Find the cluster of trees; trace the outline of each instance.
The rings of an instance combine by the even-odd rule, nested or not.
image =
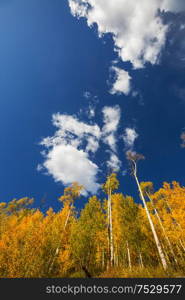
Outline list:
[[[158,191],[154,191],[152,182],[139,182],[137,176],[137,161],[143,157],[132,153],[127,153],[132,168],[132,172],[137,184],[142,204],[135,203],[133,198],[117,192],[119,183],[115,173],[110,174],[102,188],[105,193],[105,199],[99,199],[95,196],[91,197],[79,215],[75,207],[75,201],[80,195],[83,187],[74,182],[70,187],[65,188],[64,193],[59,199],[61,203],[61,210],[56,213],[50,208],[45,214],[38,209],[29,208],[34,199],[25,198],[7,203],[0,203],[0,277],[20,278],[25,277],[135,277],[185,276],[185,187],[181,187],[177,182],[165,183]]]

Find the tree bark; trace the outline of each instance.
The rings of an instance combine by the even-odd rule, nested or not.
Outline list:
[[[163,225],[160,217],[158,213],[157,209],[156,209],[152,199],[151,198],[147,192],[146,191],[147,196],[149,199],[154,209],[155,213],[156,216],[163,232],[163,233],[168,245],[174,260],[176,264],[178,264],[175,254],[173,250],[173,248],[169,239],[166,233],[165,229]]]
[[[110,188],[109,195],[109,209],[110,211],[109,210],[110,225],[109,223],[110,227],[110,265],[113,266],[114,262],[114,253],[113,238],[113,232],[112,217],[112,207],[111,194],[111,190]]]
[[[128,260],[129,269],[131,270],[132,269],[131,260],[130,251],[128,241],[126,243],[127,248]]]
[[[144,267],[143,262],[142,255],[143,254],[139,253],[140,265],[142,270]]]
[[[183,249],[185,253],[185,248],[183,243],[181,239],[179,240],[181,241],[179,241],[182,248],[183,248]]]
[[[64,231],[66,227],[68,222],[71,210],[71,207],[69,207],[69,209],[66,219],[64,226]]]
[[[134,161],[132,161],[134,165],[134,175],[136,182],[137,185],[139,190],[140,196],[144,206],[148,219],[150,225],[154,238],[157,248],[161,261],[162,265],[165,271],[167,268],[167,263],[159,240],[157,234],[152,220],[147,206],[146,203],[145,199],[140,186],[137,176],[137,171],[136,162]]]

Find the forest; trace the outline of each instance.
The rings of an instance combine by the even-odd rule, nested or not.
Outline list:
[[[143,158],[141,155],[129,152],[127,156],[130,163],[131,171],[136,184],[141,202],[137,203],[132,197],[119,192],[119,183],[116,173],[110,173],[101,188],[105,195],[102,200],[95,196],[90,197],[80,213],[75,206],[75,199],[80,198],[83,187],[76,182],[64,189],[64,193],[59,198],[61,209],[55,213],[51,207],[45,214],[41,209],[33,208],[33,199],[26,197],[19,200],[15,199],[7,203],[5,202],[0,203],[0,278],[7,278],[67,278],[88,277],[103,278],[112,277],[116,278],[133,277],[185,277],[185,188],[175,181],[171,183],[164,182],[159,190],[155,191],[152,182],[139,182],[137,175],[137,162]]]

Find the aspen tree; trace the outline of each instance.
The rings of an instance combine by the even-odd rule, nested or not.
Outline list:
[[[102,204],[96,196],[92,196],[89,200],[82,211],[80,218],[76,220],[72,229],[72,232],[70,240],[72,255],[75,261],[78,268],[82,269],[84,266],[91,274],[95,272],[97,268],[104,267],[105,256],[104,254],[105,234],[106,226],[105,219],[105,215],[102,208]],[[103,249],[103,258],[102,255],[102,251]]]
[[[107,210],[108,220],[108,244],[110,256],[110,259],[109,263],[111,267],[112,266],[114,265],[114,248],[113,235],[113,231],[112,212],[112,192],[118,188],[119,184],[115,173],[112,173],[112,174],[108,176],[106,181],[103,187],[104,192],[108,195],[108,202],[107,206],[108,206]]]
[[[154,238],[158,251],[161,261],[162,265],[165,271],[168,268],[167,263],[162,247],[156,232],[153,222],[148,209],[140,184],[137,175],[137,161],[141,159],[144,159],[144,156],[131,151],[127,151],[127,159],[131,162],[132,172],[133,175],[136,181],[137,186],[139,191],[140,197],[143,203],[150,225]]]
[[[64,195],[59,198],[59,201],[63,202],[64,206],[68,206],[68,210],[63,230],[65,231],[67,225],[69,221],[69,219],[73,206],[75,199],[79,197],[83,188],[83,186],[78,184],[79,183],[75,182],[70,186],[65,188],[64,191]],[[48,272],[50,273],[53,267],[54,262],[56,257],[59,253],[60,248],[61,240],[60,240],[56,249],[51,263],[49,267]]]
[[[165,182],[163,184],[163,188],[159,189],[159,191],[155,192],[152,196],[153,201],[155,202],[157,207],[161,212],[162,210],[162,215],[165,226],[165,227],[168,231],[168,234],[175,243],[181,243],[181,241],[183,245],[184,232],[185,228],[185,205],[184,201],[185,193],[185,187],[181,187],[176,181],[172,182],[172,188],[171,185]]]
[[[64,195],[59,198],[59,202],[60,200],[63,204],[68,206],[68,212],[66,218],[65,224],[64,225],[64,229],[65,229],[68,223],[70,215],[74,202],[80,195],[82,190],[84,189],[82,185],[80,185],[76,182],[75,182],[70,186],[65,188],[64,191]]]
[[[160,216],[159,215],[158,211],[155,206],[154,202],[150,194],[153,192],[153,186],[152,182],[141,182],[140,187],[141,185],[141,190],[142,190],[144,195],[146,195],[148,199],[149,199],[152,206],[154,210],[155,215],[157,218],[159,224],[161,228],[164,235],[166,241],[168,245],[173,258],[176,264],[178,265],[178,264],[175,253],[174,252],[172,245],[167,235],[166,231],[164,227]]]
[[[142,270],[144,268],[142,255],[140,251],[139,255],[139,259],[141,268]]]
[[[128,258],[128,264],[130,271],[132,269],[131,258],[130,254],[130,250],[128,241],[126,241],[126,245]]]

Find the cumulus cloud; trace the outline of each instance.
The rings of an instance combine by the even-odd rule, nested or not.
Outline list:
[[[96,125],[90,125],[83,122],[80,122],[76,117],[72,116],[59,114],[55,114],[54,116],[53,114],[53,124],[60,129],[60,134],[63,132],[67,132],[75,135],[79,137],[81,137],[87,134],[90,134],[96,137],[97,138],[99,138],[101,133],[100,130],[99,126],[95,124]]]
[[[104,119],[104,123],[103,132],[104,134],[108,134],[112,132],[116,131],[119,124],[121,114],[120,107],[117,105],[112,107],[108,106],[105,106],[102,111],[103,113]]]
[[[107,165],[108,168],[112,170],[111,171],[119,172],[118,171],[120,170],[121,166],[121,162],[118,157],[115,153],[111,152],[110,155],[110,160],[108,160]]]
[[[170,25],[164,24],[161,12],[170,12],[177,13],[185,10],[185,0],[116,0],[112,1],[104,0],[68,0],[72,15],[78,18],[85,17],[87,21],[88,26],[97,25],[98,31],[100,37],[107,33],[111,33],[115,44],[115,50],[122,61],[130,61],[134,69],[143,68],[146,63],[157,64],[159,61],[161,51],[165,44],[167,33]],[[130,75],[126,72],[119,72],[117,74],[117,78],[112,90],[113,94],[117,92],[128,94],[130,87]]]
[[[114,151],[116,151],[116,131],[117,131],[120,120],[121,114],[120,108],[117,104],[116,106],[110,107],[107,106],[103,108],[102,113],[103,111],[103,117],[104,125],[102,129],[102,134],[104,142],[109,145],[110,148]]]
[[[114,40],[116,49],[120,57],[124,61],[129,61],[133,64],[134,68],[138,68],[143,67],[146,62],[149,62],[153,64],[157,61],[159,53],[165,41],[165,36],[167,28],[163,23],[157,11],[161,8],[161,0],[128,0],[116,0],[112,1],[102,0],[69,0],[69,4],[73,15],[79,17],[86,17],[88,25],[91,26],[97,23],[99,34],[101,35],[107,33],[112,33]],[[167,7],[167,4],[163,4],[163,9]]]
[[[92,94],[88,91],[85,91],[83,94],[84,98],[88,100],[88,99],[92,98]]]
[[[83,150],[79,150],[74,147],[70,145],[57,145],[50,150],[47,155],[45,161],[43,165],[48,170],[48,174],[52,175],[56,182],[61,182],[65,185],[71,184],[73,182],[77,181],[84,186],[86,190],[95,194],[100,185],[96,181],[96,177],[98,170],[97,165],[93,163],[89,160],[88,155]]]
[[[96,113],[96,105],[95,105],[91,103],[90,103],[87,109],[85,109],[85,114],[88,118],[89,120],[94,118]]]
[[[138,138],[138,134],[136,133],[135,129],[130,128],[126,128],[123,136],[124,143],[126,148],[132,149],[134,145],[135,140]]]
[[[124,93],[122,94],[128,95],[131,89],[131,86],[130,82],[131,78],[128,72],[125,71],[117,67],[113,67],[111,68],[115,73],[115,81],[110,92],[112,93],[110,94],[119,94]]]
[[[87,143],[86,152],[90,152],[94,153],[98,150],[99,146],[99,143],[95,137],[91,136],[87,138]]]
[[[53,124],[57,129],[54,135],[43,139],[41,145],[45,146],[49,150],[43,154],[45,159],[43,166],[47,171],[50,176],[51,174],[56,182],[61,182],[65,185],[67,185],[75,181],[76,181],[83,185],[87,191],[92,193],[96,192],[99,186],[96,178],[98,171],[97,165],[92,162],[89,158],[88,152],[96,152],[99,147],[99,140],[101,136],[101,131],[98,125],[90,125],[78,120],[76,116],[71,116],[64,114],[58,114],[53,114],[52,121]],[[86,146],[86,152],[80,149],[85,142]]]
[[[105,143],[112,151],[110,151],[110,159],[107,165],[110,168],[118,170],[120,166],[119,160],[113,152],[116,152],[116,132],[119,124],[121,112],[119,106],[109,107],[105,106],[102,111],[104,124],[102,129],[96,124],[88,124],[78,119],[77,117],[58,113],[53,115],[52,122],[57,129],[53,136],[47,137],[42,140],[40,144],[45,147],[46,150],[42,152],[44,159],[44,163],[39,165],[37,169],[39,171],[47,170],[47,174],[52,176],[56,182],[60,182],[66,185],[68,185],[75,181],[76,181],[83,185],[86,191],[95,194],[99,187],[97,180],[97,177],[99,170],[98,166],[92,161],[92,154],[95,154],[99,148],[101,142]]]
[[[183,0],[164,0],[161,5],[161,9],[165,11],[168,11],[176,13],[180,12],[185,11],[185,1]]]

